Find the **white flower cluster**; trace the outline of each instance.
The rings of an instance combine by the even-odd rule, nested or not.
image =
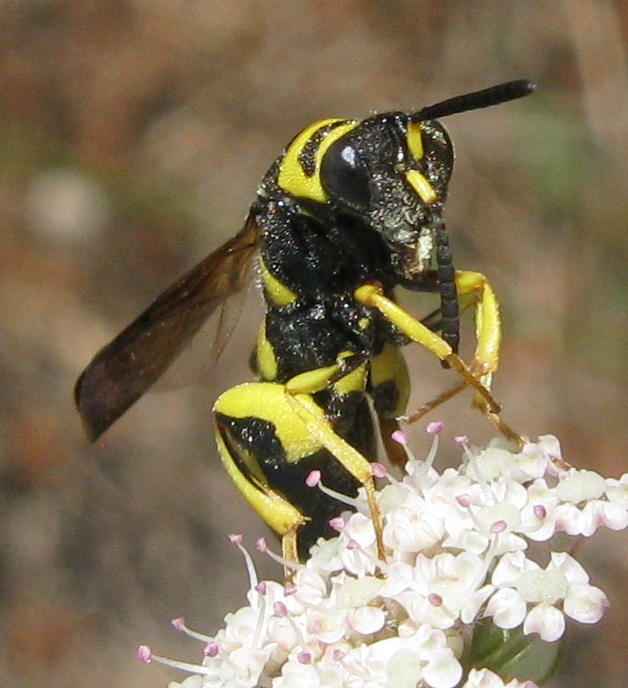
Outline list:
[[[375,530],[364,501],[360,511],[335,520],[340,532],[336,539],[318,542],[306,564],[297,568],[291,583],[257,582],[249,560],[252,585],[248,595],[249,605],[226,617],[224,628],[211,638],[188,632],[205,643],[203,665],[189,666],[155,657],[145,645],[140,650],[141,659],[162,661],[194,673],[181,683],[172,683],[170,688],[250,687],[299,688],[319,686],[360,688],[428,686],[432,688],[532,688],[532,681],[505,680],[492,671],[464,666],[475,623],[490,618],[499,629],[522,629],[523,635],[538,634],[543,641],[554,642],[564,634],[565,615],[582,623],[596,623],[609,602],[602,591],[590,585],[587,573],[568,552],[551,552],[544,566],[527,556],[528,541],[547,541],[558,532],[589,536],[601,525],[617,530],[628,526],[628,474],[617,480],[605,479],[593,472],[573,469],[562,461],[557,439],[546,435],[516,454],[496,445],[477,451],[461,440],[465,459],[461,467],[438,473],[426,462],[410,461],[403,481],[390,477],[378,496],[384,519],[385,562],[376,559]],[[177,620],[176,627],[188,630]]]

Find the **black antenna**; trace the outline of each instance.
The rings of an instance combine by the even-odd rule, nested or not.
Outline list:
[[[523,79],[503,83],[485,89],[454,97],[424,108],[410,116],[412,123],[431,119],[435,119],[467,111],[484,108],[514,100],[531,94],[537,88],[531,81]]]

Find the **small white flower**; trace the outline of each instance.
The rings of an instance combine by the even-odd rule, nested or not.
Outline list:
[[[433,688],[453,688],[459,681],[462,675],[462,667],[447,644],[445,635],[440,631],[433,629],[427,624],[422,624],[413,634],[402,637],[390,637],[367,647],[363,657],[364,666],[372,677],[381,676],[381,686],[407,686],[413,688],[422,680]],[[346,665],[359,656],[354,654],[353,657],[347,657]]]
[[[573,536],[578,535],[590,536],[600,527],[605,526],[616,530],[625,528],[628,524],[627,495],[623,495],[623,490],[618,488],[620,482],[606,479],[591,471],[573,469],[562,476],[554,491],[561,502],[554,509],[553,516],[556,522],[556,529],[564,531]]]
[[[384,492],[394,492],[398,494],[403,490],[405,494],[405,499],[399,502],[394,511],[388,511],[386,521],[386,528],[384,534],[384,545],[392,551],[419,552],[434,546],[441,541],[444,533],[444,526],[441,514],[434,510],[432,505],[427,503],[424,498],[413,490],[407,485],[395,485],[385,489]]]
[[[415,569],[417,581],[424,581],[427,594],[425,599],[432,609],[432,614],[426,609],[422,612],[433,619],[437,614],[448,617],[449,621],[445,626],[434,624],[442,628],[451,628],[456,622],[471,623],[486,600],[494,590],[492,586],[484,584],[486,576],[485,562],[479,557],[471,553],[463,552],[458,554],[444,553],[430,558],[419,555]],[[414,608],[413,602],[409,600],[408,609]],[[436,596],[438,604],[434,601]]]
[[[524,556],[523,551],[504,555],[496,566],[492,576],[492,583],[498,589],[487,605],[486,612],[500,628],[513,629],[523,622],[524,634],[538,633],[545,642],[553,642],[562,637],[565,627],[563,612],[576,620],[586,623],[595,623],[600,619],[607,604],[606,598],[600,590],[588,584],[588,576],[580,564],[567,553],[551,553],[551,560],[545,569]]]
[[[518,475],[512,474],[520,482],[524,482],[543,477],[548,471],[551,465],[551,461],[550,457],[560,458],[560,447],[555,437],[551,438],[557,442],[547,442],[542,439],[537,443],[527,443],[520,452],[514,458],[514,464],[521,473]],[[553,454],[554,450],[557,454]]]
[[[361,578],[354,578],[340,574],[335,580],[338,582],[342,581],[342,586],[337,590],[336,597],[337,604],[346,608],[363,606],[371,603],[380,593],[382,588],[385,583],[381,578],[374,576],[365,576]]]
[[[606,484],[605,480],[598,474],[592,471],[574,469],[570,473],[563,477],[557,487],[556,491],[559,498],[566,502],[579,503],[601,498],[605,492]]]
[[[423,677],[423,669],[421,661],[417,654],[410,650],[400,649],[390,658],[386,665],[386,673],[391,685],[398,686],[401,688],[415,688],[420,682]]]
[[[278,680],[273,682],[273,685],[283,688],[302,688],[305,686],[316,686],[320,685],[319,667],[311,663],[306,663],[290,658],[283,667],[281,676]],[[343,685],[339,675],[338,677],[339,681],[326,683],[330,686],[338,686],[339,688]]]
[[[522,510],[521,521],[522,532],[528,538],[537,542],[543,542],[548,540],[556,533],[556,517],[555,510],[560,501],[554,489],[549,487],[546,480],[542,478],[536,480],[527,487],[527,502]]]

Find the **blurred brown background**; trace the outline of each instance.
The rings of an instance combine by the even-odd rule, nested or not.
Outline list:
[[[447,217],[458,266],[486,272],[501,297],[506,333],[502,368],[495,385],[508,421],[523,434],[557,433],[569,462],[617,476],[626,470],[628,376],[626,337],[628,269],[628,3],[624,0],[511,0],[267,1],[235,0],[3,0],[0,9],[0,535],[0,685],[15,688],[163,686],[181,674],[139,664],[133,654],[138,643],[149,642],[161,653],[196,662],[202,649],[169,630],[168,619],[183,613],[193,627],[211,632],[228,610],[244,601],[246,581],[242,559],[227,543],[225,533],[244,531],[250,543],[263,530],[223,475],[212,443],[210,408],[217,394],[233,382],[248,379],[247,361],[261,309],[254,304],[233,338],[224,362],[202,383],[146,397],[94,447],[87,444],[72,404],[72,383],[91,357],[178,275],[238,230],[262,175],[292,136],[311,121],[327,116],[362,117],[373,111],[416,109],[441,99],[513,78],[531,77],[539,91],[527,100],[447,119],[458,154]],[[626,535],[602,533],[579,548],[597,583],[609,593],[613,606],[599,629],[572,628],[558,686],[625,686],[628,669],[628,542]],[[417,347],[407,350],[414,369],[416,405],[447,387],[453,379]],[[448,437],[464,432],[481,442],[492,434],[478,413],[468,412],[468,394],[437,413],[448,421]],[[421,428],[413,428],[417,455],[428,445]],[[278,572],[257,556],[263,575]]]

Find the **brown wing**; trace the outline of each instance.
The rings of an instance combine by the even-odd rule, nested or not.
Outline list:
[[[75,401],[89,438],[93,441],[109,428],[169,367],[214,311],[222,305],[229,296],[245,288],[249,280],[260,239],[258,227],[253,215],[249,214],[242,230],[236,235],[194,267],[164,292],[134,321],[111,342],[99,351],[77,381],[75,388]]]

